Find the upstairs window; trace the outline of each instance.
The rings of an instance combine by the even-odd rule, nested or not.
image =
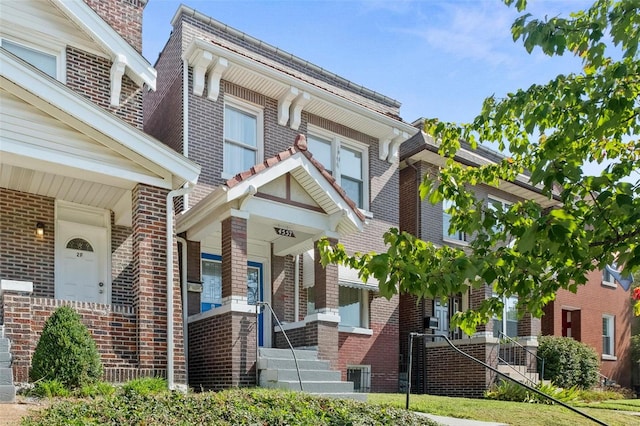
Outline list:
[[[488,203],[488,208],[495,211],[500,211],[504,212],[509,209],[512,203],[495,197],[490,196],[487,201]],[[494,232],[498,232],[502,230],[501,226],[496,225],[494,228]]]
[[[224,122],[224,154],[223,177],[229,178],[252,167],[262,161],[263,141],[263,112],[260,108],[231,99],[225,99]]]
[[[308,135],[307,140],[309,150],[313,155],[336,180],[338,184],[344,189],[348,197],[353,200],[358,208],[368,210],[368,149],[365,145],[319,130],[313,130],[313,133]]]
[[[58,78],[58,57],[27,46],[10,41],[6,39],[2,39],[0,42],[2,47],[16,56],[53,78]]]
[[[452,218],[451,209],[455,208],[455,204],[450,200],[443,200],[443,237],[445,240],[466,241],[466,234],[461,231],[450,231],[451,220]]]

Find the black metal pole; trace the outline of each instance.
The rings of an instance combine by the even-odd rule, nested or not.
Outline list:
[[[409,401],[411,389],[412,363],[412,354],[413,338],[416,333],[409,333],[408,340],[408,355],[409,357],[407,371],[407,379],[406,400],[405,409],[408,410],[409,408]]]

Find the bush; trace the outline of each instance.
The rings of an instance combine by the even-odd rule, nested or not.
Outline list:
[[[595,385],[598,381],[599,363],[597,354],[594,349],[587,345],[568,337],[542,336],[539,340],[538,355],[544,359],[544,378],[551,381],[557,386],[565,388],[570,388],[576,386],[582,389],[589,389]]]
[[[555,403],[552,400],[526,388],[519,384],[510,381],[502,380],[497,384],[493,385],[489,390],[485,392],[485,398],[490,399],[504,401],[525,402],[530,403],[551,404]],[[559,388],[551,384],[541,383],[534,387],[539,391],[554,398],[559,401],[567,403],[580,398],[580,391],[575,387],[565,389]]]
[[[59,380],[66,388],[71,389],[94,383],[102,377],[102,366],[96,345],[86,327],[82,323],[79,315],[71,307],[60,307],[45,322],[44,327],[33,356],[30,376],[32,381],[44,380]]]
[[[58,380],[55,379],[51,380],[46,380],[40,381],[36,383],[34,388],[31,390],[30,394],[40,397],[54,398],[55,397],[67,397],[71,394],[64,384]]]
[[[75,393],[77,396],[84,397],[91,397],[93,398],[101,396],[107,396],[115,394],[116,389],[111,383],[101,381],[96,383],[85,385],[79,388]]]

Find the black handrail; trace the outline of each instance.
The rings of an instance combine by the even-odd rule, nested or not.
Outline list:
[[[436,338],[442,338],[457,352],[464,356],[507,379],[528,389],[566,408],[603,426],[608,426],[607,424],[585,413],[530,386],[524,383],[518,381],[501,372],[482,361],[466,353],[458,348],[449,340],[447,336],[441,335],[417,333],[409,333],[409,355],[408,376],[408,380],[406,400],[406,409],[409,410],[409,398],[411,386],[412,351],[413,347],[413,341],[414,337],[430,338],[432,341]]]
[[[274,318],[291,350],[296,368],[297,373],[301,392],[304,391],[299,367],[297,358],[293,347],[283,327],[274,311],[268,302],[262,301],[256,301],[256,307],[260,306],[260,305],[268,307],[273,317]],[[259,384],[258,379],[258,368],[259,346],[258,344],[259,340],[259,331],[257,326],[256,329],[256,377],[257,385]],[[258,313],[256,313],[256,322],[258,322]]]

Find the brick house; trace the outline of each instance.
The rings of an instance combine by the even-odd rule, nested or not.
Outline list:
[[[525,369],[523,376],[536,371],[535,357],[525,355],[521,349],[506,349],[499,342],[508,336],[535,354],[537,346],[537,338],[540,334],[547,335],[569,336],[592,346],[600,356],[602,374],[626,387],[630,387],[630,322],[632,317],[628,294],[607,274],[597,271],[592,273],[588,284],[581,287],[576,294],[563,290],[558,293],[556,300],[548,305],[542,318],[537,319],[528,314],[518,320],[515,308],[518,299],[512,298],[505,300],[505,310],[502,320],[497,318],[482,327],[470,338],[458,330],[449,328],[449,319],[455,311],[476,307],[484,298],[492,296],[492,290],[488,286],[472,290],[466,294],[451,295],[446,303],[436,300],[425,299],[417,303],[415,297],[407,295],[400,296],[400,352],[402,360],[400,370],[406,377],[408,348],[407,334],[429,332],[424,321],[425,317],[438,317],[438,328],[431,333],[448,335],[459,348],[496,368],[504,361],[518,364]],[[438,153],[438,147],[428,135],[419,132],[401,147],[400,196],[400,228],[427,241],[463,248],[469,244],[471,238],[463,233],[449,234],[449,215],[445,212],[449,206],[444,203],[434,205],[420,200],[417,190],[425,175],[434,174],[446,162]],[[428,341],[425,345],[414,346],[414,365],[412,377],[412,389],[419,393],[479,397],[494,382],[496,374],[454,352],[446,343]],[[545,207],[551,207],[556,202],[541,195],[537,189],[529,184],[526,176],[522,175],[514,182],[502,182],[498,188],[481,185],[475,189],[478,198],[485,199],[488,205],[507,204],[523,199],[534,200]],[[473,150],[463,147],[454,159],[465,166],[476,166],[490,162],[502,161],[500,155],[483,147]]]
[[[72,305],[81,315],[98,344],[107,380],[122,381],[142,375],[161,375],[184,382],[185,376],[178,275],[172,276],[178,265],[173,256],[173,215],[166,208],[185,184],[196,184],[200,167],[143,132],[142,91],[156,88],[156,72],[140,54],[143,0],[27,1],[0,2],[0,122],[0,324],[12,344],[14,381],[27,381],[31,357],[45,320],[57,306]]]
[[[343,243],[351,251],[383,250],[381,232],[400,223],[397,202],[399,145],[418,130],[398,117],[400,103],[349,81],[221,23],[186,6],[181,6],[172,19],[173,31],[158,60],[158,91],[144,95],[145,130],[203,167],[196,188],[177,203],[183,281],[188,283],[187,325],[189,385],[211,389],[256,383],[256,347],[286,347],[281,330],[267,311],[256,318],[255,300],[268,301],[295,347],[318,349],[319,357],[330,362],[332,369],[341,371],[344,381],[348,374],[363,372],[361,390],[390,391],[397,390],[398,340],[398,297],[389,301],[378,296],[376,282],[362,284],[354,271],[329,265],[325,270],[316,262],[315,243],[321,236]]]

